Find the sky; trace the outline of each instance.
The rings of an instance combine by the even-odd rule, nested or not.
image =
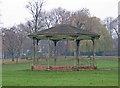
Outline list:
[[[46,10],[44,11],[49,11],[55,8],[61,7],[70,11],[76,11],[83,8],[86,8],[90,10],[91,16],[95,16],[101,19],[102,20],[103,20],[107,17],[108,17],[112,16],[110,17],[116,18],[118,14],[118,3],[120,0],[45,0],[44,6],[43,7],[43,11]],[[31,14],[29,13],[28,9],[25,8],[26,5],[28,1],[31,1],[29,0],[0,0],[0,15],[1,13],[0,20],[0,27],[11,27],[11,26],[26,22],[28,20],[32,18]]]

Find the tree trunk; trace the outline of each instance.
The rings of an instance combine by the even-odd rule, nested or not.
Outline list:
[[[12,54],[12,61],[14,61],[14,56]]]
[[[16,65],[18,62],[18,58],[16,58]]]
[[[20,58],[21,60],[23,53],[23,47],[20,51],[19,59]]]
[[[20,57],[20,50],[18,50],[18,55],[16,59],[16,65],[18,62],[18,58],[22,59]]]
[[[4,52],[3,50],[2,53],[2,64],[4,64],[4,58],[5,60]]]

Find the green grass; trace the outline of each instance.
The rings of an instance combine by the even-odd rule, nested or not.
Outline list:
[[[13,63],[3,65],[2,80],[2,85],[5,86],[118,86],[118,71],[117,69],[113,69],[111,68],[118,68],[118,62],[116,57],[98,57],[100,58],[96,58],[97,66],[98,66],[98,70],[92,71],[71,71],[73,72],[65,71],[31,71],[30,68],[32,64],[32,62],[27,62],[15,64]],[[112,69],[112,70],[103,70],[105,69]]]

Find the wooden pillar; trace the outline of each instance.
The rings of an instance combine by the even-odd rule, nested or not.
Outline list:
[[[38,58],[39,60],[38,55],[38,47],[39,39],[37,39],[37,43],[36,50],[36,64],[38,64]]]
[[[55,48],[54,51],[54,65],[56,65],[56,61],[57,55],[56,47],[58,40],[53,40]]]
[[[32,54],[33,58],[33,65],[35,65],[35,39],[34,36],[32,41],[33,45],[32,44],[33,48],[33,56]]]
[[[77,60],[76,57],[77,59],[76,50],[76,39],[74,39],[74,66],[75,68],[77,66],[76,62],[77,64]]]
[[[50,65],[50,63],[49,65],[50,55],[50,38],[48,36],[48,61],[47,59],[48,63],[48,70]]]
[[[76,43],[77,45],[76,49],[76,53],[77,65],[79,65],[79,52],[80,54],[79,50],[79,46],[80,40],[77,40]]]
[[[93,67],[95,63],[95,43],[94,39],[92,39],[93,45]]]

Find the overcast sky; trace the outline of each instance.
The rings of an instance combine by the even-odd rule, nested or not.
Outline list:
[[[114,18],[116,18],[118,14],[118,1],[120,1],[120,0],[44,0],[46,1],[44,5],[43,10],[45,10],[49,11],[54,8],[61,7],[71,11],[75,11],[83,8],[86,8],[90,10],[91,16],[95,16],[98,17],[103,20],[104,19],[107,17],[112,16]],[[1,16],[0,18],[0,22],[2,22],[2,24],[0,24],[1,27],[10,27],[14,25],[16,25],[20,23],[23,23],[31,18],[31,15],[30,15],[28,10],[25,7],[25,6],[29,0],[1,0],[0,3],[0,12]]]

